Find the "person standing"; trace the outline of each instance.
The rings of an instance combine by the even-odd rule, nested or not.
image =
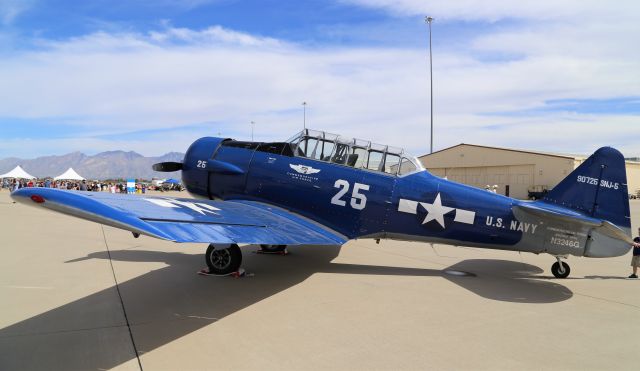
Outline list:
[[[640,236],[634,238],[633,249],[633,254],[632,258],[631,265],[633,269],[633,273],[627,278],[631,278],[635,279],[638,278],[637,274],[638,266],[640,266]],[[640,235],[640,227],[638,230],[638,234]]]

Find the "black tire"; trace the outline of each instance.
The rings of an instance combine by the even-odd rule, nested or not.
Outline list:
[[[240,249],[236,243],[225,249],[215,249],[214,245],[210,244],[206,251],[205,258],[210,274],[221,275],[226,275],[238,271],[242,262],[242,254]]]
[[[261,244],[260,246],[262,251],[270,253],[272,253],[282,252],[286,249],[287,245],[275,245]]]
[[[530,200],[531,199],[533,201],[534,201],[538,198],[535,196],[531,196]]]
[[[564,272],[560,273],[560,266],[558,262],[557,262],[552,265],[551,270],[553,275],[557,278],[562,278],[560,279],[566,278],[569,276],[570,272],[570,268],[568,264],[564,262],[562,262],[562,266],[564,270]]]

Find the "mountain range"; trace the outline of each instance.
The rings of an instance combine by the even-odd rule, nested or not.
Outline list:
[[[80,152],[73,152],[65,155],[40,157],[33,159],[5,158],[0,160],[0,174],[4,174],[19,165],[30,174],[39,178],[59,176],[70,167],[84,178],[96,180],[126,178],[144,179],[149,180],[153,178],[175,178],[180,179],[180,172],[164,173],[153,171],[151,166],[155,163],[168,161],[181,162],[184,157],[184,153],[171,152],[158,157],[146,157],[132,151],[109,151],[90,156]]]

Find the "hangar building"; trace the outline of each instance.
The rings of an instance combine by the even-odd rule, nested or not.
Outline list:
[[[433,174],[453,181],[470,185],[484,189],[488,185],[498,185],[497,193],[526,200],[529,191],[540,191],[544,189],[551,189],[582,163],[589,156],[581,156],[549,153],[485,146],[464,143],[419,157],[425,168]],[[640,189],[640,162],[627,161],[626,164],[629,193],[634,194]]]

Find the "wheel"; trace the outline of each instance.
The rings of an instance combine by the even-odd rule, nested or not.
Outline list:
[[[217,275],[226,275],[239,270],[242,260],[242,254],[238,245],[234,244],[225,249],[216,249],[214,245],[210,244],[206,252],[205,257],[206,263],[209,269],[209,273]]]
[[[260,246],[262,251],[264,252],[273,253],[282,252],[286,249],[287,245],[275,245],[261,244]]]
[[[530,200],[531,199],[533,201],[534,201],[538,198],[535,196],[531,196]]]
[[[569,276],[570,272],[570,268],[568,264],[564,262],[562,262],[562,272],[560,272],[560,264],[557,262],[552,265],[551,270],[553,275],[557,278],[565,278]]]

